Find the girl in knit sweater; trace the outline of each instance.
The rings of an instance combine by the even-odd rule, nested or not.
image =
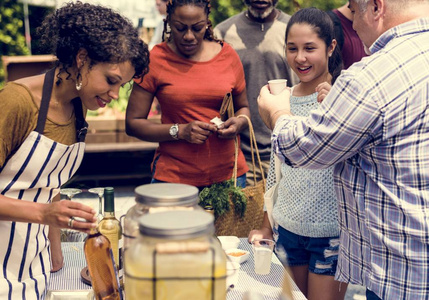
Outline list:
[[[297,169],[281,164],[281,177],[278,189],[278,196],[274,205],[272,216],[275,224],[270,225],[267,213],[262,228],[258,230],[252,230],[249,234],[249,241],[255,238],[276,238],[276,254],[283,263],[288,266],[297,285],[308,299],[343,299],[346,291],[346,286],[334,280],[337,263],[339,243],[339,234],[337,206],[332,173],[332,168],[320,170]],[[286,31],[286,53],[288,64],[300,79],[300,83],[293,87],[291,93],[291,112],[297,116],[308,116],[312,110],[317,109],[332,84],[341,71],[342,67],[341,55],[334,37],[334,30],[332,21],[326,13],[316,8],[305,8],[294,14],[288,24]],[[271,164],[267,182],[267,190],[275,184],[274,154],[271,154]]]

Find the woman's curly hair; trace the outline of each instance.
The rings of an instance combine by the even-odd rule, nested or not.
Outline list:
[[[67,69],[73,66],[77,53],[82,48],[86,50],[91,61],[90,67],[98,63],[119,63],[130,61],[135,70],[134,78],[140,77],[148,72],[149,56],[148,46],[139,38],[137,29],[133,27],[132,23],[121,15],[111,9],[101,6],[78,2],[70,2],[45,18],[41,26],[37,29],[37,33],[41,36],[41,44],[57,57],[62,70],[68,73]]]
[[[224,42],[216,38],[214,34],[213,29],[212,23],[209,17],[211,10],[211,4],[210,0],[168,0],[167,5],[167,16],[164,22],[163,41],[169,40],[171,37],[171,33],[169,30],[168,22],[171,20],[171,16],[174,12],[176,8],[182,6],[191,5],[204,8],[206,14],[208,19],[208,26],[204,36],[204,39],[217,42],[221,44]]]

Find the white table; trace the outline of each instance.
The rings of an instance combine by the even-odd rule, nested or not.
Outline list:
[[[227,300],[242,300],[244,294],[248,291],[253,291],[261,294],[264,300],[278,300],[281,293],[284,276],[287,277],[291,284],[294,300],[303,300],[307,299],[302,293],[290,277],[285,271],[284,267],[278,259],[276,255],[272,255],[272,262],[270,272],[268,275],[259,275],[254,272],[254,258],[251,245],[248,243],[247,238],[240,238],[240,244],[238,248],[246,250],[250,252],[250,255],[247,261],[241,264],[239,273],[238,284],[228,291],[227,296]]]
[[[249,259],[241,265],[239,273],[238,283],[231,289],[227,292],[227,300],[242,300],[244,295],[248,291],[253,291],[261,294],[264,300],[278,300],[281,293],[284,275],[291,279],[275,255],[273,255],[270,275],[259,275],[254,272],[254,260],[251,246],[245,238],[241,238],[239,248],[250,251]],[[73,242],[67,243],[63,242],[62,246],[65,262],[65,266],[58,272],[51,274],[51,281],[49,287],[51,294],[59,294],[73,291],[74,297],[67,299],[88,299],[87,295],[91,287],[81,281],[80,272],[86,265],[82,242]],[[305,300],[306,298],[300,291],[294,282],[290,279],[292,287],[294,300]]]

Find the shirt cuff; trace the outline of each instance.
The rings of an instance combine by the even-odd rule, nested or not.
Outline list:
[[[307,118],[302,116],[288,115],[281,115],[277,120],[275,126],[273,130],[273,135],[277,136],[282,129],[291,122],[302,121],[306,119]]]

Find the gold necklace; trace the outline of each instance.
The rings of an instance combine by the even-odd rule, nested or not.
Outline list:
[[[265,28],[264,22],[258,22],[253,20],[249,17],[248,10],[247,12],[246,10],[245,15],[247,18],[248,19],[252,22],[256,23],[260,23],[261,27],[261,31],[264,32]],[[273,21],[273,22],[277,19],[279,18],[280,14],[279,10],[275,9],[276,13],[276,15]]]

